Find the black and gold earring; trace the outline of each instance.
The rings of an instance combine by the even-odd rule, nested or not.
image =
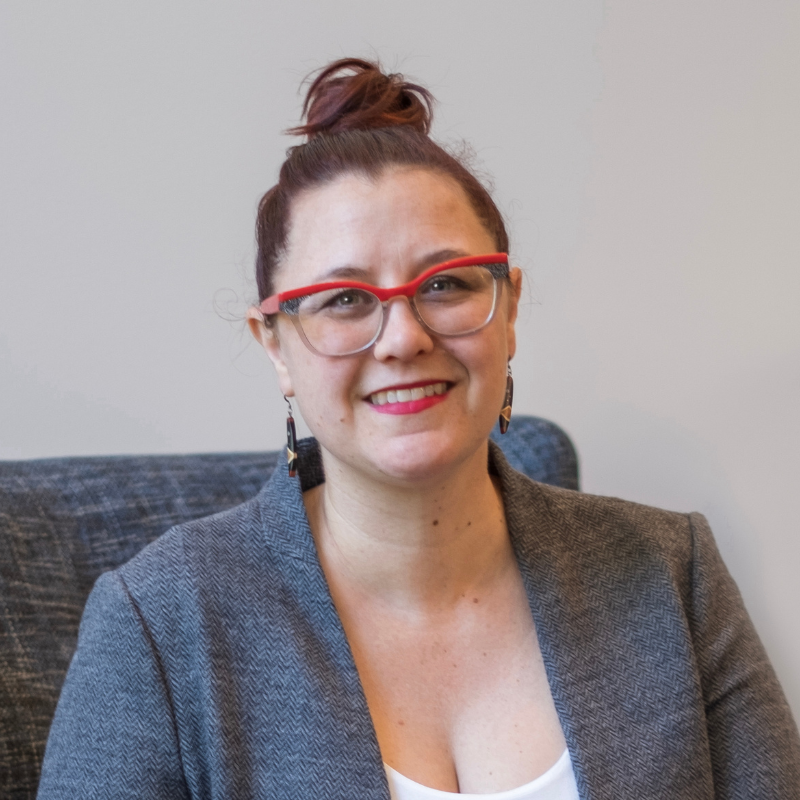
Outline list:
[[[296,443],[297,439],[292,406],[289,398],[284,395],[286,401],[288,406],[287,429],[287,451],[288,471],[290,477],[295,477],[297,471],[298,457]]]
[[[513,381],[510,360],[508,364],[505,396],[502,409],[499,418],[499,426],[501,434],[505,434],[508,429],[510,422],[512,410],[513,396]]]

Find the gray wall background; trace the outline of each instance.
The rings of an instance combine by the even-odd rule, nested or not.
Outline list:
[[[793,0],[736,0],[477,2],[438,0],[307,2],[26,2],[6,1],[0,13],[0,459],[91,454],[251,450],[281,446],[286,413],[266,359],[250,342],[240,318],[255,294],[251,273],[255,203],[272,182],[289,139],[279,131],[298,120],[300,78],[329,59],[349,55],[374,56],[428,85],[440,100],[435,135],[442,141],[470,141],[511,223],[514,259],[527,271],[516,370],[516,411],[548,416],[566,428],[580,449],[585,490],[707,515],[792,702],[800,715],[800,600],[797,489],[800,479],[800,6]]]

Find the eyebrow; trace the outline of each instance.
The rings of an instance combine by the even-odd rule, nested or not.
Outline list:
[[[369,283],[370,271],[365,268],[348,265],[344,265],[329,270],[318,276],[314,283],[319,283],[329,281],[333,279],[351,279]],[[416,267],[421,271],[449,260],[469,256],[468,252],[458,249],[443,249],[429,254],[416,262]]]

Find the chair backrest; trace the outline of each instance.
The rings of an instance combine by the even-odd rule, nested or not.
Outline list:
[[[35,798],[47,734],[62,684],[76,644],[81,612],[95,580],[104,572],[120,566],[171,526],[227,509],[254,496],[277,466],[279,452],[172,456],[123,456],[0,462],[0,797]],[[578,489],[578,469],[575,451],[564,431],[544,419],[516,416],[506,436],[494,435],[512,466],[538,481]]]

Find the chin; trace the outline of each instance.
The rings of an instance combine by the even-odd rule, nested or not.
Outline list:
[[[390,484],[427,484],[438,479],[446,479],[465,465],[473,458],[485,452],[487,437],[477,439],[473,436],[454,436],[452,432],[442,431],[426,431],[418,433],[395,437],[381,443],[374,451],[367,454],[368,464],[363,465],[371,472],[377,473]]]

